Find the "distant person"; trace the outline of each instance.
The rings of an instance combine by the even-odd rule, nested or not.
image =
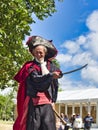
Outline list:
[[[82,119],[79,114],[76,114],[76,115],[73,125],[74,130],[80,130],[81,127],[82,129]]]
[[[64,130],[65,125],[60,121],[60,126],[58,130]],[[65,113],[61,113],[60,115],[63,120],[64,120],[65,115],[63,114]]]
[[[65,115],[64,118],[64,120],[66,123],[64,130],[68,130],[69,128],[69,120],[68,115]]]
[[[56,118],[56,130],[60,130],[61,122],[59,118]]]
[[[62,115],[60,115],[62,119],[66,122],[66,125],[60,121],[60,125],[58,129],[59,130],[68,130],[69,128],[69,121],[68,116],[63,113],[60,114]]]
[[[71,123],[72,130],[74,130],[74,129],[73,125],[76,117],[76,114],[74,112],[70,119],[70,123]]]
[[[88,113],[87,116],[86,115],[83,121],[84,123],[84,130],[90,130],[91,126],[94,121],[93,117],[89,114],[91,113]]]

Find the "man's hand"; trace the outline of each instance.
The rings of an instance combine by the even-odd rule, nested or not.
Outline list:
[[[55,110],[55,103],[50,104],[52,105],[53,110]]]
[[[60,78],[61,76],[60,77],[60,72],[55,71],[54,73],[53,71],[53,78],[56,79]]]

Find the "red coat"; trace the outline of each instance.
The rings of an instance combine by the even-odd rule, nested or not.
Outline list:
[[[13,130],[26,130],[26,120],[28,109],[28,105],[30,98],[29,96],[26,96],[26,79],[33,70],[33,68],[30,72],[30,66],[33,66],[34,69],[35,67],[38,72],[40,71],[40,67],[35,64],[34,62],[30,61],[31,62],[26,62],[20,70],[15,76],[14,78],[19,84],[19,86],[17,98],[17,106],[18,116],[13,126]],[[55,92],[56,94],[54,99],[53,102],[55,102],[57,95],[58,88],[58,84],[57,80],[54,82],[55,90],[56,88]],[[52,66],[52,71],[56,70],[54,71],[58,70],[57,67],[53,66],[55,67]],[[48,69],[51,70],[51,64],[50,66],[48,65],[49,66]]]
[[[31,60],[30,62],[26,62],[20,70],[15,76],[14,78],[19,84],[19,86],[17,98],[17,108],[18,116],[13,126],[13,130],[26,130],[26,117],[28,109],[28,105],[30,97],[28,96],[26,96],[26,88],[25,83],[26,79],[29,74],[28,69],[30,66],[34,65],[34,64]]]

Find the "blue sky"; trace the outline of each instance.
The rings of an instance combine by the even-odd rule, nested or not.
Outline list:
[[[58,0],[56,0],[56,6],[57,12],[52,15],[52,16],[47,18],[42,21],[38,20],[34,15],[33,17],[36,22],[36,23],[31,25],[31,35],[39,35],[47,39],[52,40],[58,51],[57,60],[59,61],[61,68],[62,71],[65,72],[72,69],[79,67],[84,64],[88,62],[88,67],[82,70],[68,75],[64,75],[63,78],[59,79],[60,85],[61,88],[65,90],[78,89],[94,88],[98,87],[98,0],[65,0],[62,2],[58,2]],[[25,41],[29,38],[27,37],[26,36]]]
[[[59,61],[61,68],[62,71],[65,72],[72,69],[79,67],[84,64],[88,62],[88,66],[87,68],[77,72],[68,75],[64,75],[63,78],[59,79],[60,85],[61,88],[65,90],[78,89],[94,88],[98,87],[98,0],[63,0],[63,2],[58,2],[58,0],[56,0],[56,6],[57,12],[52,15],[52,16],[47,18],[42,21],[38,20],[34,15],[33,17],[36,22],[36,23],[31,25],[31,35],[39,35],[47,39],[52,40],[58,51],[57,60]],[[25,41],[29,38],[27,37],[26,36]]]
[[[38,20],[34,15],[33,18],[35,19],[36,23],[31,25],[31,35],[39,35],[47,39],[52,40],[58,51],[57,60],[59,61],[61,68],[62,71],[67,71],[76,68],[85,64],[88,63],[88,67],[80,71],[76,72],[75,73],[63,76],[63,78],[59,79],[60,85],[63,89],[79,89],[94,88],[98,87],[98,59],[98,8],[98,0],[63,0],[65,1],[61,2],[56,1],[56,6],[57,12],[52,15],[52,16],[47,18],[42,21]],[[27,39],[29,37],[26,37],[26,41]]]

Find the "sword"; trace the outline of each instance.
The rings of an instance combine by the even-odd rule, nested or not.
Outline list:
[[[64,125],[67,125],[67,122],[63,119],[61,117],[58,112],[54,109],[53,110],[56,115],[61,121]]]
[[[64,74],[69,74],[80,70],[86,67],[88,64],[85,64],[85,65],[76,69],[66,72],[62,73],[61,76],[66,75]]]

